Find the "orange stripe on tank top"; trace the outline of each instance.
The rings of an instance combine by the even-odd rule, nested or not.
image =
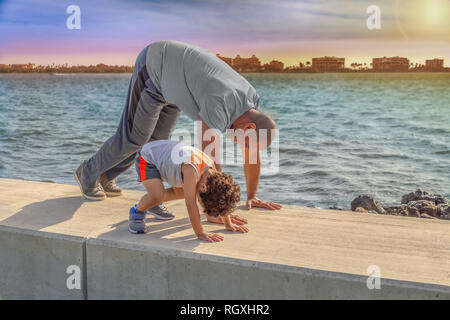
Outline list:
[[[139,156],[139,165],[141,180],[142,181],[146,180],[146,168],[147,162],[141,157],[143,156]]]

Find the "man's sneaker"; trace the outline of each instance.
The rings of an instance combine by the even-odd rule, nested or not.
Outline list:
[[[87,185],[85,180],[83,177],[83,170],[85,165],[87,161],[83,161],[83,162],[74,173],[75,180],[76,180],[80,188],[82,195],[86,198],[90,200],[98,201],[105,200],[106,198],[106,194],[99,188],[97,184],[93,186],[92,187]]]
[[[115,180],[116,179],[110,180],[109,181],[107,177],[104,173],[100,176],[99,181],[100,185],[105,194],[109,197],[114,197],[123,195],[122,194],[122,189],[116,185]]]
[[[167,207],[161,204],[153,207],[146,211],[147,214],[149,214],[153,215],[156,219],[161,220],[170,220],[174,218],[176,216],[171,212],[169,211]]]
[[[130,207],[129,216],[129,231],[134,234],[141,234],[149,232],[145,224],[145,219],[146,213],[138,211],[137,209],[137,205],[134,205],[131,209]]]

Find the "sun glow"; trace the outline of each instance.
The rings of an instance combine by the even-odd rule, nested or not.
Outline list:
[[[448,0],[429,0],[425,1],[420,1],[423,3],[422,20],[430,26],[435,27],[439,27],[444,25],[446,21],[446,18],[449,19],[449,12],[450,4]]]
[[[448,38],[450,35],[450,0],[396,0],[396,10],[397,24],[403,35],[408,37],[423,36],[428,38],[441,37]]]

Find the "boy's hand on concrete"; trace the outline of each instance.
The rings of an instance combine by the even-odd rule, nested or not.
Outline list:
[[[247,219],[240,217],[237,215],[230,215],[231,222],[237,225],[243,225],[248,223]],[[221,218],[219,217],[217,217],[211,216],[205,213],[205,215],[207,219],[207,221],[211,223],[224,224]]]
[[[226,230],[236,232],[246,233],[250,230],[248,228],[243,226],[232,224],[227,224],[229,225],[225,225]]]
[[[218,234],[206,232],[201,233],[203,234],[198,235],[198,239],[210,242],[218,242],[223,241],[224,237]]]
[[[237,215],[230,215],[231,222],[237,225],[243,225],[248,223],[247,219],[241,217]]]
[[[249,211],[252,207],[266,208],[272,210],[278,210],[282,208],[282,207],[280,204],[272,202],[265,201],[257,198],[258,197],[252,197],[254,198],[249,198],[247,201],[247,207]]]

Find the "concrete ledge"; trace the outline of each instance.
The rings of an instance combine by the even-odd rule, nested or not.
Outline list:
[[[289,299],[450,299],[450,222],[296,207],[289,206],[278,212],[238,209],[237,213],[249,219],[249,234],[238,234],[225,231],[220,225],[204,223],[206,230],[223,233],[225,241],[212,244],[199,241],[194,236],[182,201],[171,202],[169,207],[178,215],[174,220],[165,222],[149,219],[151,233],[144,235],[132,235],[127,230],[128,208],[138,200],[142,193],[128,190],[122,197],[108,199],[103,202],[90,202],[80,197],[77,186],[36,182],[0,179],[0,297],[6,299],[30,298],[38,299]],[[79,265],[82,271],[82,289],[69,290],[66,286],[68,265]],[[381,290],[369,290],[366,285],[368,265],[378,265],[381,271]]]
[[[83,299],[85,295],[85,290],[69,290],[65,284],[68,276],[65,272],[68,266],[72,265],[83,266],[84,262],[84,239],[80,237],[69,236],[2,226],[0,226],[0,299]]]
[[[122,244],[90,238],[87,242],[88,280],[89,299],[261,299],[450,299],[450,287],[388,279],[382,279],[382,290],[368,290],[366,283],[368,277],[358,275],[303,268],[200,254],[196,254],[174,250],[162,250],[156,247],[126,247]],[[122,261],[132,261],[132,263],[122,263]]]

